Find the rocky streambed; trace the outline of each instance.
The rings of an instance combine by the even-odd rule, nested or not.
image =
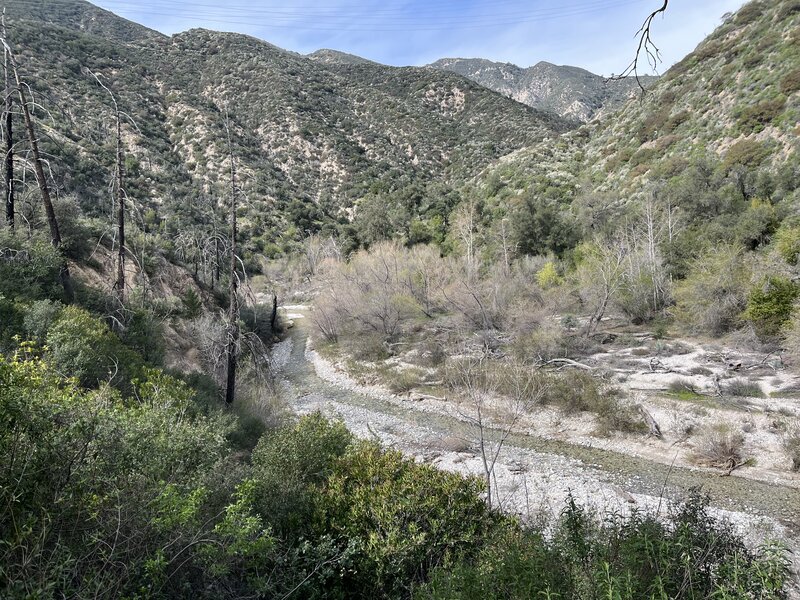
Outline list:
[[[592,510],[625,513],[635,509],[667,511],[673,503],[685,497],[691,488],[699,487],[711,494],[713,506],[719,515],[731,520],[755,545],[769,539],[780,539],[791,549],[797,572],[800,568],[800,488],[740,477],[735,473],[725,477],[708,470],[670,464],[669,457],[656,461],[631,453],[623,453],[586,444],[545,438],[521,429],[509,435],[499,455],[493,474],[493,504],[530,520],[548,519],[559,514],[569,495]],[[378,440],[383,444],[443,469],[483,477],[484,470],[479,448],[479,433],[473,424],[436,404],[418,402],[394,395],[378,387],[361,385],[315,352],[309,343],[307,313],[304,307],[288,307],[287,313],[296,322],[287,339],[273,349],[273,359],[291,408],[300,415],[316,411],[342,420],[359,437]],[[489,430],[484,432],[484,440],[496,440],[500,432]]]

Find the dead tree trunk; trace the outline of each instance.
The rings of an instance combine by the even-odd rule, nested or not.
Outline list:
[[[270,329],[273,334],[277,331],[277,321],[278,305],[278,301],[277,294],[273,293],[272,304],[272,310],[270,320]]]
[[[4,50],[4,88],[5,92],[3,122],[4,134],[6,145],[4,177],[5,181],[5,211],[7,224],[13,230],[15,226],[14,165],[14,152],[12,106],[12,90],[10,82],[9,61],[8,50]],[[3,37],[6,38],[5,19],[5,10],[4,8],[2,20]]]
[[[37,183],[41,193],[50,231],[52,245],[59,250],[62,241],[57,220],[53,206],[48,183],[45,174],[34,125],[25,88],[21,80],[14,55],[4,36],[2,42],[10,63],[14,78],[33,159],[34,169]],[[66,259],[62,264],[59,275],[60,281],[64,290],[67,302],[72,302],[74,298],[74,293],[68,265]]]
[[[117,211],[118,241],[118,251],[116,288],[118,303],[121,311],[125,301],[125,258],[126,254],[125,235],[125,204],[124,177],[124,168],[123,151],[121,133],[121,122],[119,110],[115,99],[114,101],[116,116],[116,134],[117,138],[116,161],[116,183],[115,187]]]
[[[235,395],[236,376],[238,356],[239,328],[238,324],[239,316],[237,263],[237,224],[236,169],[231,138],[230,125],[226,112],[226,129],[227,133],[230,165],[230,242],[231,246],[230,253],[229,312],[228,317],[229,321],[226,352],[227,366],[225,401],[229,405],[233,403]]]
[[[113,187],[113,195],[117,213],[118,246],[116,276],[113,287],[117,301],[118,323],[123,324],[123,313],[125,302],[125,264],[126,254],[125,231],[125,201],[126,195],[124,189],[124,153],[122,141],[122,124],[121,113],[115,95],[100,79],[96,73],[90,72],[97,82],[109,95],[113,104],[115,116],[116,142],[116,156],[115,175]]]

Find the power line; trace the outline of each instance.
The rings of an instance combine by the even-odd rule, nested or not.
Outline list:
[[[209,4],[191,4],[192,10],[180,10],[182,4],[173,0],[165,0],[149,5],[128,0],[104,0],[106,9],[134,12],[138,15],[195,20],[199,22],[229,25],[247,25],[268,28],[320,31],[410,32],[453,30],[470,30],[510,26],[522,23],[536,23],[558,19],[592,15],[620,7],[640,3],[642,0],[594,0],[552,7],[510,12],[499,11],[492,14],[478,14],[429,18],[429,24],[420,24],[421,13],[415,11],[414,16],[391,17],[389,13],[378,10],[366,12],[348,12],[344,11],[324,13],[317,9],[295,7],[291,10],[282,9],[248,8],[234,5],[221,7]],[[13,4],[34,7],[43,7],[43,3],[35,0],[13,0]],[[68,0],[48,0],[47,4],[68,3],[74,5]],[[400,8],[387,8],[383,11],[400,11]]]

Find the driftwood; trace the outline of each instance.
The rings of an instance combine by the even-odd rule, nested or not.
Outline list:
[[[649,429],[649,434],[660,439],[662,438],[662,433],[660,427],[651,414],[645,407],[639,404],[639,410]]]
[[[560,368],[568,367],[572,367],[580,369],[589,371],[593,371],[594,367],[570,359],[564,358],[558,358],[545,361],[542,366],[545,366],[553,364],[558,364],[562,366]]]

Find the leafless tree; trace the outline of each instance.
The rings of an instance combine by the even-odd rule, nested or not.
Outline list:
[[[315,233],[304,240],[303,249],[306,265],[306,271],[308,280],[312,279],[317,275],[322,264],[327,260],[341,260],[342,256],[341,250],[336,239],[332,237],[323,237]]]
[[[114,202],[117,212],[117,243],[118,247],[117,258],[116,278],[113,287],[117,302],[117,310],[121,315],[125,305],[125,269],[126,249],[125,236],[126,194],[124,186],[124,153],[122,137],[122,120],[123,114],[120,110],[116,97],[109,87],[104,84],[99,76],[90,70],[89,72],[100,86],[106,91],[111,99],[113,106],[115,122],[116,150],[115,172],[114,181],[112,186]],[[122,323],[121,318],[116,322]]]
[[[610,241],[600,241],[593,245],[590,253],[578,269],[578,275],[581,294],[592,308],[590,318],[585,329],[585,334],[589,336],[593,334],[602,320],[613,298],[623,285],[626,262],[629,251],[626,241],[622,239],[618,239]]]
[[[477,261],[476,257],[478,241],[477,236],[479,215],[477,203],[475,199],[470,197],[459,205],[452,218],[452,229],[455,234],[463,246],[464,257],[467,269],[467,273],[470,279],[474,279],[477,274]]]
[[[457,393],[459,401],[458,408],[460,417],[475,428],[487,491],[486,501],[489,507],[496,506],[502,509],[502,499],[499,494],[495,471],[502,449],[524,415],[540,402],[545,390],[543,382],[530,367],[517,363],[490,366],[488,358],[483,357],[475,359],[469,358],[450,362],[445,375],[448,385]]]
[[[10,80],[9,57],[8,50],[4,50],[4,95],[3,132],[6,145],[4,177],[5,175],[5,211],[7,224],[13,230],[15,226],[14,165],[13,113],[12,90]],[[2,16],[2,37],[7,38],[5,20],[5,7]]]
[[[21,78],[15,56],[4,32],[0,40],[3,46],[12,71],[27,133],[37,183],[41,194],[50,232],[52,244],[56,249],[60,249],[62,241],[58,223],[54,209],[48,181],[45,174],[44,163],[39,147],[34,123],[26,90],[28,89]],[[71,303],[74,298],[74,291],[68,265],[65,259],[61,265],[59,276],[67,301]]]

